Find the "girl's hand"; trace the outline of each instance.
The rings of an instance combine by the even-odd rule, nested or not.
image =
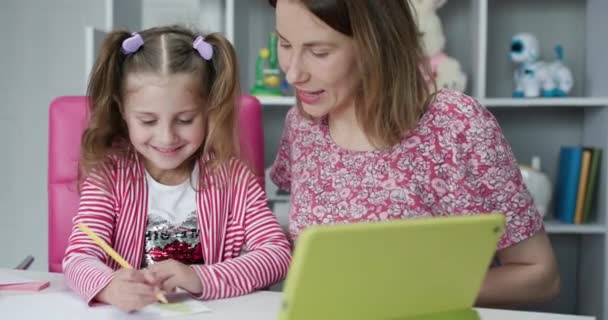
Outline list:
[[[154,285],[150,283],[150,277],[140,270],[128,269],[120,269],[114,272],[114,277],[108,285],[97,294],[96,300],[105,303],[113,305],[126,312],[131,312],[142,308],[157,301],[155,294],[155,289]]]
[[[181,288],[196,296],[202,292],[202,285],[200,280],[194,270],[189,266],[172,259],[168,259],[154,264],[148,267],[149,272],[153,274],[154,278],[159,282],[155,283],[160,286],[161,290],[168,292],[174,292],[177,287]]]

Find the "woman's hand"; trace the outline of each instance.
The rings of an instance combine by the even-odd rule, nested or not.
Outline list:
[[[194,295],[199,295],[202,291],[202,284],[195,271],[189,266],[172,259],[168,259],[154,264],[148,267],[149,271],[157,281],[156,284],[163,290],[167,292],[174,292],[178,287],[183,289]]]
[[[113,305],[126,312],[131,312],[142,308],[157,301],[155,294],[156,290],[154,284],[150,281],[154,280],[148,275],[146,275],[144,271],[131,269],[120,269],[114,272],[114,276],[111,282],[96,295],[96,300],[105,303]]]

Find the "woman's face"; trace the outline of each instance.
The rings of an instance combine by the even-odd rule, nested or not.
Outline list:
[[[287,81],[295,88],[297,97],[306,113],[314,117],[320,117],[354,107],[354,103],[361,78],[357,68],[354,39],[339,32],[330,27],[308,10],[299,0],[278,0],[276,7],[276,30],[279,36],[278,57],[281,69],[285,72]]]

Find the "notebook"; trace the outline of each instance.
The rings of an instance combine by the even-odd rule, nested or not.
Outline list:
[[[22,277],[18,275],[8,274],[4,274],[0,273],[0,291],[4,290],[11,291],[39,291],[44,289],[49,286],[49,281],[37,281]]]
[[[472,307],[495,252],[497,242],[504,230],[504,217],[500,213],[478,215],[411,219],[387,222],[315,226],[304,230],[296,241],[293,259],[286,279],[280,316],[280,320],[317,319],[376,319],[380,320],[387,319],[479,319]]]

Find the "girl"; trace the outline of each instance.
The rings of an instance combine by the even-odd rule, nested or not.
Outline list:
[[[295,239],[303,228],[316,224],[373,221],[405,218],[502,212],[506,217],[506,231],[498,244],[496,256],[501,265],[490,270],[478,298],[478,305],[520,305],[543,301],[555,296],[559,289],[559,277],[553,251],[531,197],[524,185],[512,152],[494,117],[474,99],[458,92],[443,90],[431,95],[427,80],[431,78],[421,48],[419,35],[408,0],[379,1],[375,0],[270,0],[276,8],[276,30],[279,35],[279,61],[289,83],[295,87],[298,100],[296,108],[289,110],[279,151],[270,175],[278,187],[291,191],[290,234]]]
[[[81,163],[82,180],[79,212],[73,222],[86,224],[131,264],[138,270],[121,269],[106,253],[74,226],[62,266],[69,286],[88,302],[97,301],[113,304],[127,311],[138,309],[154,302],[157,288],[169,291],[179,287],[202,299],[214,299],[246,294],[280,280],[285,276],[290,260],[290,246],[275,217],[268,209],[266,196],[248,168],[234,157],[236,104],[239,92],[237,64],[233,47],[220,34],[199,35],[181,27],[160,27],[137,33],[113,32],[105,39],[88,87],[90,102],[90,121],[82,140]]]

